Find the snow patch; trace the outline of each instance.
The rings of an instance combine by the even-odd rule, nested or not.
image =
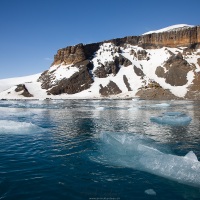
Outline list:
[[[170,26],[157,30],[147,32],[141,35],[145,35],[155,33],[168,32],[173,31],[177,31],[181,29],[186,28],[194,27],[194,25],[182,24],[176,24],[178,25],[174,25]]]

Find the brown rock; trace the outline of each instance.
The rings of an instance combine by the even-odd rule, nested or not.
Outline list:
[[[108,75],[107,70],[106,72],[105,67],[102,63],[94,72],[95,76],[99,78],[106,78]]]
[[[70,94],[74,94],[80,92],[89,88],[93,82],[93,80],[89,72],[90,67],[91,69],[91,64],[89,61],[85,61],[77,64],[80,69],[80,71],[74,74],[68,79],[63,79],[54,87],[47,92],[54,95],[58,95],[64,93]]]
[[[165,46],[170,47],[185,46],[189,46],[192,44],[200,43],[200,26],[196,26],[196,27],[185,28],[168,32],[155,33],[144,35],[141,36],[139,40],[139,44],[144,47],[147,48],[157,48]]]
[[[165,72],[163,68],[164,67],[158,66],[156,69],[155,74],[159,77],[164,78],[165,76]]]
[[[58,50],[57,54],[54,57],[54,61],[52,65],[55,65],[60,64],[64,62],[65,65],[70,64],[74,63],[74,64],[85,60],[86,58],[85,51],[84,53],[84,48],[83,44],[79,44],[75,46],[69,46],[69,47]]]
[[[151,88],[147,89],[143,89],[139,90],[136,94],[137,97],[138,95],[141,99],[152,100],[162,100],[183,99],[178,97],[177,97],[174,95],[168,90],[166,90],[162,88]]]
[[[33,95],[29,93],[29,92],[25,85],[24,84],[21,84],[17,85],[17,86],[15,90],[15,92],[22,92],[21,95],[25,97],[33,97]]]
[[[128,91],[132,91],[132,90],[129,83],[127,78],[126,75],[123,75],[123,80],[128,90]]]
[[[138,50],[137,52],[137,56],[138,60],[147,60],[148,59],[147,54],[148,53],[144,50]]]
[[[100,84],[100,88],[99,93],[103,96],[115,95],[120,93],[122,92],[116,84],[117,83],[115,83],[112,81],[110,81],[108,85],[104,87],[101,85]]]
[[[200,58],[199,59],[198,57],[197,62],[200,67]]]
[[[167,61],[164,66],[168,71],[164,75],[166,83],[168,83],[173,86],[181,86],[186,84],[187,82],[187,74],[190,70],[191,71],[190,65],[188,64],[186,60],[184,60],[182,55],[181,54],[181,53],[176,54],[178,55],[174,55],[170,57]]]
[[[132,64],[131,61],[124,57],[125,56],[119,55],[119,57],[114,57],[114,61],[107,62],[103,65],[102,63],[98,63],[101,65],[93,72],[98,78],[104,78],[108,76],[110,74],[116,75],[119,72],[120,68],[122,65],[126,67],[127,66],[131,65]]]
[[[54,71],[50,72],[47,70],[45,71],[44,71],[38,79],[38,80],[36,81],[41,82],[41,88],[44,89],[48,89],[52,87],[53,86],[51,82],[52,76],[51,75],[53,72]]]
[[[139,68],[137,68],[134,64],[133,70],[134,68],[134,72],[135,72],[137,76],[144,76],[144,75],[143,71]]]
[[[156,71],[155,72],[158,77],[165,78],[165,82],[168,83],[173,86],[181,86],[186,84],[188,80],[187,79],[187,73],[192,70],[192,66],[189,65],[185,59],[184,61],[182,54],[180,53],[176,54],[178,55],[173,55],[165,62],[164,66],[168,71],[165,73],[164,69],[161,66],[157,67]]]

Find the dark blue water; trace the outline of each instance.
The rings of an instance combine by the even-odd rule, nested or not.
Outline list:
[[[164,153],[180,156],[186,155],[189,151],[193,151],[200,161],[200,102],[186,101],[167,101],[163,102],[153,101],[111,100],[104,100],[100,101],[96,100],[71,100],[61,101],[0,101],[0,199],[18,199],[22,200],[33,199],[43,199],[47,200],[56,199],[147,199],[178,199],[200,199],[200,187],[191,184],[185,184],[147,172],[143,169],[136,169],[132,167],[124,165],[124,158],[119,154],[110,152],[105,150],[100,135],[105,132],[129,134],[136,134],[149,139],[149,143],[154,149],[158,149]],[[150,117],[159,115],[164,112],[183,112],[193,119],[188,125],[180,126],[157,124],[150,121]],[[148,193],[150,188],[153,193]],[[168,103],[166,104],[157,105],[161,103]],[[131,161],[132,155],[129,156]],[[131,152],[134,154],[138,152]]]

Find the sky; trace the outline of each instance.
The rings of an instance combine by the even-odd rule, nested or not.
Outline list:
[[[200,25],[200,17],[199,12],[200,4],[200,0],[168,0],[166,1],[156,0],[82,0],[0,0],[0,79],[30,75],[43,72],[49,68],[58,49],[73,45],[80,43],[84,44],[98,42],[110,39],[136,35],[140,35],[146,32],[159,29],[176,24]]]

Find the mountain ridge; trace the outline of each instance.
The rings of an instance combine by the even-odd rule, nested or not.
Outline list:
[[[150,33],[139,36],[130,36],[108,40],[100,42],[88,44],[79,44],[59,49],[54,57],[54,60],[49,69],[42,73],[37,79],[32,81],[32,85],[37,81],[37,95],[30,83],[20,82],[17,86],[16,84],[6,90],[2,91],[0,86],[0,98],[44,98],[133,98],[137,96],[146,99],[200,99],[200,80],[199,76],[200,70],[200,26],[192,26],[183,24],[182,28],[176,25],[174,30],[167,27],[164,32],[158,30]],[[20,91],[16,92],[17,87],[24,89],[20,94]],[[24,91],[30,97],[25,97],[21,95]]]

